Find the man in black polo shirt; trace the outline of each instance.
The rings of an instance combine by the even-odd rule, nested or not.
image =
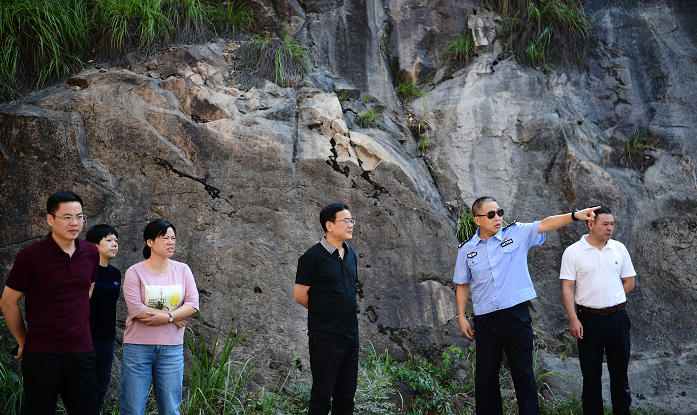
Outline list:
[[[321,241],[306,251],[299,259],[295,283],[294,299],[308,310],[308,326],[310,363],[313,380],[308,415],[327,414],[331,410],[333,415],[353,414],[354,405],[353,401],[357,385],[358,357],[359,350],[356,291],[357,277],[357,260],[354,250],[347,245],[345,241],[352,239],[354,221],[346,205],[334,202],[320,211],[320,222],[325,234]]]
[[[95,360],[89,326],[90,296],[97,274],[100,257],[96,246],[78,238],[85,219],[80,198],[72,192],[57,192],[47,200],[47,221],[52,230],[45,239],[32,244],[20,251],[10,272],[0,301],[0,305],[8,327],[19,345],[15,359],[21,361],[26,401],[26,415],[54,413],[59,393],[69,414],[99,414],[99,400],[95,370]],[[25,309],[27,328],[24,324],[18,302],[25,295]]]

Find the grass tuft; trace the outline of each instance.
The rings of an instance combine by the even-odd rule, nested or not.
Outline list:
[[[374,109],[368,109],[361,112],[356,116],[355,120],[359,124],[364,128],[371,128],[377,126],[377,120],[379,115]]]
[[[423,90],[417,86],[415,84],[413,81],[406,81],[400,83],[397,88],[397,92],[398,94],[406,97],[410,96],[417,97],[423,97],[425,94]]]
[[[585,0],[483,0],[483,5],[502,14],[501,30],[499,35],[503,42],[505,51],[513,55],[518,60],[531,66],[548,70],[554,65],[570,66],[582,64],[584,60],[593,22],[592,16],[586,12],[583,6]]]
[[[236,68],[236,79],[242,85],[262,86],[261,79],[270,80],[280,85],[285,86],[297,85],[311,68],[312,62],[310,54],[297,39],[285,37],[285,41],[278,38],[263,38],[255,34],[247,43],[238,49],[237,55],[240,59]]]
[[[443,48],[441,52],[445,57],[449,57],[454,61],[460,63],[466,63],[474,56],[474,40],[470,31],[466,30],[461,34],[455,34],[447,44]]]
[[[33,90],[42,88],[84,67],[87,61],[96,57],[112,60],[117,57],[134,52],[145,55],[174,43],[180,43],[210,36],[209,28],[224,32],[234,32],[238,29],[254,30],[260,18],[254,10],[243,2],[218,0],[212,5],[201,0],[2,0],[0,4],[0,102],[12,101]]]
[[[210,14],[216,28],[223,33],[234,33],[239,29],[243,29],[249,32],[256,30],[258,22],[261,22],[261,16],[251,7],[244,1],[228,1],[218,0],[214,6],[211,6]]]

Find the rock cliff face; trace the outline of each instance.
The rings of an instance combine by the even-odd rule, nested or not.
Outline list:
[[[248,90],[231,82],[231,51],[226,42],[178,47],[135,67],[85,71],[64,84],[49,88],[15,104],[0,106],[0,236],[0,264],[3,283],[18,251],[46,234],[45,199],[56,190],[69,189],[82,195],[90,219],[85,228],[104,221],[119,228],[121,249],[114,263],[123,271],[141,259],[142,231],[148,220],[163,217],[178,225],[177,259],[190,264],[198,282],[204,323],[214,326],[242,302],[241,324],[267,328],[243,352],[253,354],[271,345],[265,361],[268,373],[287,367],[296,351],[307,364],[306,311],[291,299],[297,258],[321,238],[318,211],[333,200],[347,203],[358,220],[352,244],[359,256],[359,320],[362,339],[398,355],[404,343],[422,356],[438,356],[448,344],[470,345],[458,332],[452,276],[456,254],[455,218],[481,194],[495,197],[513,220],[531,221],[594,204],[607,204],[616,214],[616,238],[628,246],[638,274],[637,287],[629,297],[633,342],[630,382],[638,408],[654,407],[662,413],[692,413],[697,405],[695,335],[692,320],[697,311],[697,274],[691,266],[697,258],[697,174],[695,169],[697,109],[693,87],[697,79],[697,7],[676,2],[589,3],[596,21],[589,58],[580,69],[539,72],[505,60],[490,33],[495,18],[472,2],[272,2],[263,6],[272,27],[290,19],[298,37],[314,54],[315,69],[298,88],[282,88],[272,83]],[[572,358],[561,360],[553,349],[567,327],[557,272],[564,248],[584,234],[583,224],[573,224],[549,234],[545,245],[530,251],[530,268],[539,296],[533,302],[537,327],[545,333],[546,365],[569,376],[555,384],[555,393],[580,390],[578,363]],[[438,83],[425,98],[406,106],[411,114],[427,118],[437,142],[422,158],[393,85],[394,74]],[[467,28],[482,29],[478,58],[452,74],[440,64],[436,51],[453,35]],[[367,107],[380,111],[376,127],[363,129],[355,116]],[[652,137],[651,149],[628,155],[625,143],[638,136]],[[122,330],[126,309],[120,304],[118,324]]]

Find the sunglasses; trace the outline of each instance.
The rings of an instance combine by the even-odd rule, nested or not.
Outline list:
[[[483,215],[475,215],[473,216],[480,217],[485,216],[489,219],[493,219],[495,215],[498,215],[499,217],[503,217],[504,213],[504,211],[503,209],[499,209],[496,211],[489,211],[487,214]]]

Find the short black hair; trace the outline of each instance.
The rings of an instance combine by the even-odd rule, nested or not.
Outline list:
[[[76,201],[80,203],[81,207],[83,206],[83,201],[79,196],[74,193],[67,191],[61,191],[52,195],[48,198],[46,206],[47,210],[47,214],[54,216],[59,207],[60,204],[66,202],[71,202]]]
[[[344,210],[349,210],[348,206],[340,203],[332,203],[321,210],[319,219],[322,227],[326,234],[327,231],[326,224],[327,221],[333,222],[336,218],[336,214]]]
[[[602,206],[600,208],[594,211],[595,216],[593,220],[595,222],[596,222],[599,215],[602,214],[608,214],[612,215],[612,214],[611,210],[608,207]]]
[[[474,215],[478,215],[481,208],[484,203],[491,201],[495,202],[497,201],[493,198],[488,196],[484,196],[477,199],[476,199],[472,206],[472,214]]]
[[[173,224],[167,221],[162,219],[158,219],[150,222],[146,227],[144,231],[143,237],[145,242],[149,240],[154,240],[160,236],[166,235],[168,229],[172,228],[176,235],[176,230]],[[147,259],[151,256],[151,252],[150,247],[146,244],[143,250],[143,256]]]
[[[98,245],[101,241],[103,239],[110,235],[113,235],[118,238],[118,233],[115,228],[110,225],[106,224],[99,224],[92,227],[86,234],[85,240],[89,242]]]

